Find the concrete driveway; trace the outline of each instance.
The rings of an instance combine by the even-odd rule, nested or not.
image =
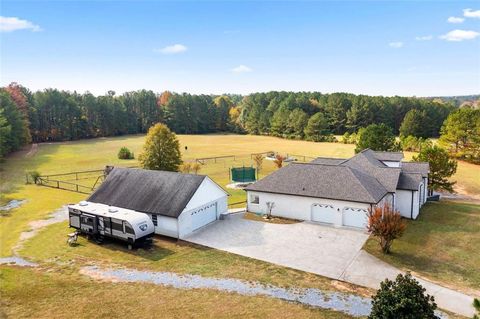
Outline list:
[[[340,278],[359,252],[369,235],[361,231],[346,229],[340,229],[318,224],[304,222],[293,224],[275,224],[246,220],[242,218],[242,214],[234,214],[225,219],[210,225],[190,235],[184,240],[198,244],[273,263],[333,278]]]
[[[335,228],[318,224],[305,222],[293,224],[274,224],[252,221],[243,219],[243,214],[231,214],[226,219],[218,221],[195,232],[183,239],[190,242],[292,268],[313,273],[367,287],[378,289],[380,282],[387,278],[394,279],[401,271],[371,255],[361,249],[368,237],[364,231],[339,228]],[[473,316],[474,310],[472,305],[473,297],[461,293],[422,279],[416,278],[426,289],[427,293],[434,296],[439,307],[468,317]]]

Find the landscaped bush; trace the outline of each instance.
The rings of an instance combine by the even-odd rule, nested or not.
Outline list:
[[[426,319],[432,319],[437,318],[434,312],[437,307],[433,297],[425,293],[425,288],[420,285],[418,281],[413,278],[409,272],[404,275],[400,273],[394,281],[387,279],[381,283],[381,287],[372,299],[372,311],[368,318],[371,319],[415,319],[419,318]]]
[[[121,159],[134,159],[134,153],[130,151],[127,147],[123,147],[119,150],[118,154],[118,158]]]

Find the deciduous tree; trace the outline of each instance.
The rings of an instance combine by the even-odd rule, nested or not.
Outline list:
[[[143,149],[143,152],[140,156],[139,161],[144,169],[158,170],[173,171],[178,171],[179,167],[182,163],[180,150],[178,141],[175,134],[165,125],[160,123],[153,126],[149,129]]]

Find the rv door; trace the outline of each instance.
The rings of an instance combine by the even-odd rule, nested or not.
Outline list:
[[[102,235],[104,235],[105,231],[104,218],[100,216],[98,218],[98,232]]]

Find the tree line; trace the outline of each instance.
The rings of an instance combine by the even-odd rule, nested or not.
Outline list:
[[[235,95],[206,95],[178,94],[166,91],[160,94],[145,89],[117,95],[111,90],[106,95],[95,96],[88,92],[82,94],[54,89],[33,92],[19,84],[14,83],[0,89],[0,157],[30,142],[62,141],[129,134],[146,133],[151,126],[159,122],[164,123],[174,132],[182,134],[199,134],[215,132],[227,132],[259,134],[318,141],[332,140],[332,135],[354,132],[373,123],[384,123],[396,134],[402,133],[427,137],[438,136],[444,120],[455,107],[451,104],[437,100],[417,98],[369,96],[343,93],[324,94],[317,92],[278,92],[256,93],[245,96]],[[409,124],[402,125],[404,118],[409,119]]]

